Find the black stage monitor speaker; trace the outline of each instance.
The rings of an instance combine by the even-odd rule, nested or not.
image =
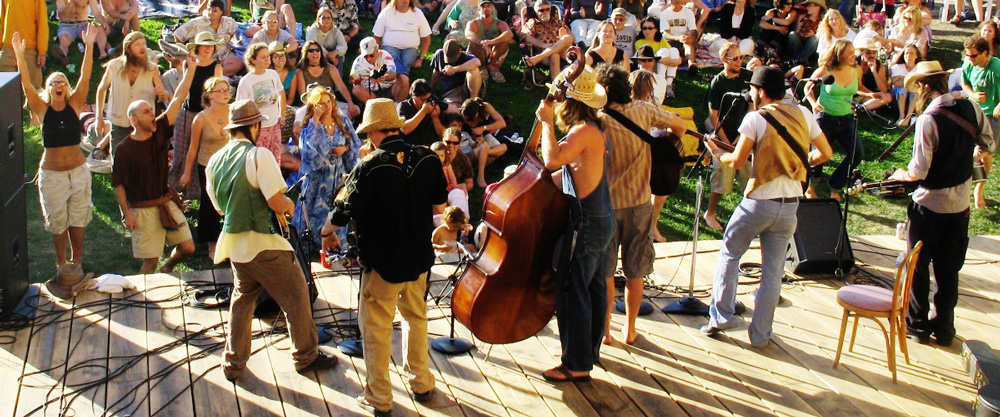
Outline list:
[[[841,231],[842,221],[839,203],[832,199],[801,199],[797,213],[797,228],[789,245],[786,257],[786,268],[797,275],[816,274],[833,274],[839,267],[844,274],[848,273],[855,263],[846,230]]]
[[[0,317],[8,316],[14,312],[28,287],[28,265],[25,188],[21,187],[11,198],[3,202],[0,208],[0,260]]]
[[[24,171],[22,106],[23,98],[18,72],[0,72],[0,204],[6,203],[21,187],[24,182]]]

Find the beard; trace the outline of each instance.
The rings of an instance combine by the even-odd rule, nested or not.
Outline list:
[[[139,57],[129,53],[125,53],[126,61],[126,66],[133,67],[137,67],[146,68],[146,61],[144,57]]]

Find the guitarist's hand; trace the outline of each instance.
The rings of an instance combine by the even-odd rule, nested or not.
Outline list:
[[[706,134],[704,143],[711,153],[717,158],[726,152],[718,146],[715,142],[716,138],[714,133],[712,134]]]
[[[910,182],[918,180],[918,178],[915,178],[908,170],[904,169],[899,169],[897,168],[886,180],[895,181]]]

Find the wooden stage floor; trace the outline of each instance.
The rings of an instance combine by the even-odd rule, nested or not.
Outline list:
[[[783,302],[776,312],[773,343],[762,349],[750,348],[745,328],[707,338],[697,329],[708,321],[705,317],[662,314],[658,309],[676,300],[679,288],[687,288],[690,266],[690,242],[658,243],[654,283],[646,292],[657,309],[638,320],[640,337],[634,346],[605,346],[593,382],[554,384],[542,380],[540,372],[557,364],[560,350],[555,321],[537,335],[519,343],[490,346],[478,342],[473,352],[452,357],[430,352],[438,392],[429,404],[415,403],[408,395],[396,331],[392,369],[395,415],[502,416],[639,416],[729,415],[920,416],[971,415],[976,388],[964,370],[960,354],[961,340],[947,348],[910,342],[910,365],[899,358],[899,382],[893,383],[887,369],[884,342],[875,324],[862,322],[854,352],[845,354],[838,369],[832,368],[841,313],[834,294],[845,282],[833,278],[797,280],[782,287]],[[228,311],[184,306],[179,295],[184,286],[230,282],[230,271],[222,269],[174,275],[160,274],[130,277],[144,291],[113,295],[87,291],[70,303],[51,302],[42,294],[33,326],[0,332],[0,415],[139,416],[334,416],[364,414],[352,398],[359,394],[366,371],[363,361],[343,356],[337,369],[303,377],[294,371],[283,324],[273,318],[255,319],[256,337],[248,370],[237,384],[227,383],[218,367]],[[958,339],[981,339],[995,348],[1000,347],[1000,237],[974,237],[962,273],[957,319]],[[314,306],[317,322],[330,324],[342,336],[350,326],[340,326],[354,317],[357,280],[329,273],[317,279],[320,295]],[[865,236],[851,239],[860,270],[853,275],[864,282],[891,282],[894,259],[905,244],[890,236]],[[702,241],[698,247],[695,296],[706,296],[720,241]],[[439,307],[428,301],[431,338],[448,335],[447,300]],[[753,284],[740,285],[740,299],[751,309]],[[438,280],[452,271],[454,266],[435,266]],[[612,328],[620,328],[624,316],[615,313]],[[754,261],[758,254],[755,245],[744,261]],[[460,326],[457,335],[469,339],[470,333]],[[432,295],[444,284],[435,283]]]

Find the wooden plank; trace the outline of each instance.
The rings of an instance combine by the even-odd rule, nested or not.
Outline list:
[[[218,344],[224,344],[225,330],[222,324],[224,309],[201,309],[186,305],[181,309],[184,316],[184,331],[188,337],[193,337],[195,333],[204,332],[200,337],[191,339],[187,345],[187,353],[190,358],[189,369],[191,380],[192,400],[196,416],[211,416],[232,415],[237,406],[237,402],[233,384],[226,380],[219,366],[225,349]],[[215,278],[212,270],[181,273],[180,280],[182,285],[208,284],[215,285]]]
[[[121,368],[126,367],[125,371],[109,381],[107,385],[107,405],[108,413],[114,415],[127,415],[142,417],[150,415],[149,403],[148,360],[144,357],[133,362],[133,357],[140,357],[147,351],[146,338],[146,317],[142,308],[123,305],[123,300],[143,300],[144,275],[129,277],[138,286],[139,292],[128,291],[110,296],[110,303],[113,308],[109,315],[108,368],[110,372],[115,372]]]
[[[5,416],[12,416],[18,403],[18,397],[21,386],[17,378],[25,373],[25,364],[31,337],[33,323],[37,320],[36,313],[41,315],[42,311],[31,311],[32,317],[27,319],[19,320],[21,327],[15,329],[13,320],[7,324],[10,326],[0,331],[0,373],[5,376],[0,379],[0,403],[5,405],[0,412]],[[26,294],[35,294],[34,298],[28,298],[29,305],[34,305],[45,299],[40,293],[39,284],[31,284]]]
[[[33,415],[57,415],[62,404],[61,398],[63,389],[61,379],[64,375],[69,342],[74,336],[71,332],[73,302],[52,301],[43,286],[36,311],[37,316],[41,316],[32,326],[18,400],[14,414],[19,416],[34,413]]]
[[[76,296],[71,327],[72,342],[69,347],[63,395],[70,413],[80,415],[102,415],[107,407],[106,383],[100,381],[108,376],[109,339],[110,295],[91,290],[82,292]],[[94,387],[85,387],[94,382]]]
[[[146,343],[148,347],[154,349],[173,343],[177,346],[159,354],[150,356],[148,362],[148,372],[151,376],[165,372],[164,376],[150,383],[149,403],[150,415],[176,416],[187,415],[194,415],[194,406],[191,390],[190,366],[187,362],[187,344],[180,340],[184,335],[184,319],[181,299],[171,299],[179,294],[182,289],[180,280],[170,274],[145,274],[143,294],[147,302],[155,303],[158,308],[150,308],[145,310],[146,322]]]

